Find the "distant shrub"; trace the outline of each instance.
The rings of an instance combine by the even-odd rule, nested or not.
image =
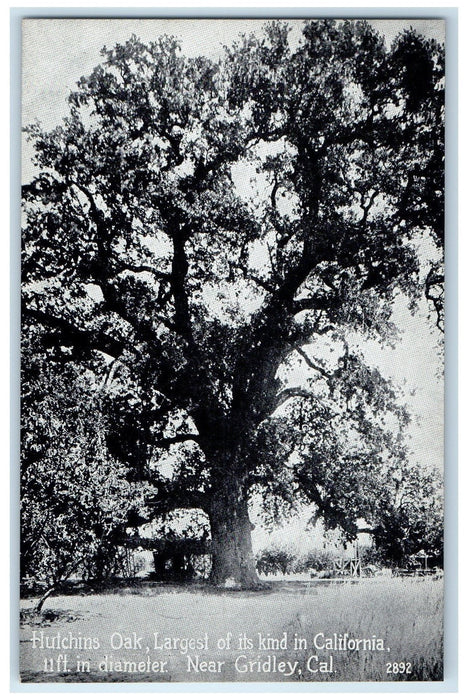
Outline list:
[[[273,544],[259,552],[256,563],[256,567],[259,573],[267,575],[281,573],[286,574],[295,572],[295,566],[298,560],[298,552],[290,545],[285,545]]]
[[[291,574],[314,573],[322,575],[333,572],[333,564],[337,556],[351,556],[351,554],[346,555],[345,550],[325,549],[321,547],[312,547],[301,554],[293,544],[282,544],[274,543],[258,552],[256,565],[258,572],[265,575],[274,574]],[[384,562],[374,547],[366,545],[360,547],[359,554],[363,568],[370,566],[380,568]]]
[[[317,547],[313,547],[304,554],[301,555],[296,564],[296,573],[303,573],[313,571],[320,572],[331,569],[333,566],[333,560],[337,557],[335,553],[329,550]]]

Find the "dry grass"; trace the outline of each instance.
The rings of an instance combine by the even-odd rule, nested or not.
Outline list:
[[[383,640],[390,652],[360,651],[336,652],[335,659],[338,666],[333,677],[329,676],[319,679],[325,681],[346,681],[351,680],[384,681],[407,680],[443,680],[443,585],[441,580],[381,578],[354,586],[330,587],[321,591],[317,607],[312,611],[300,611],[290,627],[309,641],[309,648],[315,632],[323,631],[326,636],[332,636],[334,632],[347,633],[351,639],[368,638],[374,634]],[[387,674],[387,662],[410,662],[411,672],[403,674]],[[314,680],[314,676],[304,673],[305,680]]]
[[[361,681],[442,680],[443,618],[443,581],[383,578],[363,581],[355,585],[318,585],[305,588],[304,584],[288,582],[274,584],[271,590],[251,593],[216,591],[210,588],[145,585],[130,589],[90,594],[59,596],[50,599],[40,619],[30,613],[34,601],[23,601],[23,626],[20,634],[22,681],[51,682],[88,681],[113,682],[160,681]],[[61,673],[56,669],[50,673],[43,673],[44,656],[57,656],[58,651],[33,650],[30,640],[34,629],[52,637],[59,632],[63,635],[99,636],[102,648],[83,652],[80,657],[89,661],[91,672],[77,676],[75,672]],[[209,652],[198,652],[201,658],[224,662],[221,672],[193,673],[187,671],[187,657],[176,650],[157,652],[152,649],[154,631],[162,637],[199,637],[208,631],[210,642]],[[315,651],[312,638],[320,631],[329,636],[346,633],[352,638],[381,637],[390,651]],[[98,664],[105,654],[113,654],[115,658],[134,660],[146,658],[146,644],[152,659],[163,658],[168,662],[165,674],[104,673],[99,671]],[[235,658],[244,653],[252,660],[264,660],[270,655],[298,663],[291,675],[260,672],[241,674],[235,669]],[[118,651],[110,649],[109,638],[114,631],[128,636],[134,631],[143,641],[143,651],[134,650]],[[280,638],[286,630],[290,646],[287,651],[262,651],[257,648],[258,633]],[[334,672],[312,674],[307,669],[307,659],[312,653],[326,660],[331,653],[334,658]],[[410,662],[412,670],[407,674],[387,674],[387,662]],[[233,648],[224,652],[216,649],[216,641],[228,633],[232,632]],[[240,634],[254,640],[254,650],[245,652],[235,649]],[[307,640],[307,651],[294,651],[292,641],[295,634]]]

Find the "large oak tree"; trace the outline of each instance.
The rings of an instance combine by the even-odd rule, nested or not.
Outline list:
[[[218,60],[185,57],[175,39],[163,36],[146,46],[133,36],[127,43],[103,50],[102,62],[89,77],[83,77],[69,99],[69,116],[48,134],[38,124],[27,129],[36,151],[37,175],[24,187],[23,274],[23,330],[37,328],[53,363],[71,362],[95,374],[101,393],[100,408],[107,417],[105,441],[110,454],[126,467],[128,480],[146,481],[157,488],[154,513],[181,507],[203,509],[210,522],[214,582],[256,583],[248,504],[255,493],[273,515],[304,500],[316,504],[318,515],[352,533],[357,517],[373,513],[381,467],[407,459],[401,435],[408,418],[393,388],[348,341],[352,337],[395,340],[391,305],[403,294],[411,304],[425,295],[432,302],[438,325],[442,322],[440,259],[426,252],[443,247],[443,52],[439,45],[408,30],[390,46],[364,21],[342,22],[306,21],[299,46],[290,47],[286,23],[269,23],[263,35],[244,37]],[[302,367],[303,381],[290,381]],[[325,357],[327,343],[335,349]]]

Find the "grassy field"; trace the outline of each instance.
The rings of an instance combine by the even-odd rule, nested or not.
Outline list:
[[[275,582],[269,590],[254,592],[220,591],[200,586],[176,586],[147,583],[105,591],[50,597],[40,617],[32,613],[34,600],[21,601],[22,622],[20,634],[20,667],[22,682],[127,682],[314,681],[376,681],[443,680],[443,580],[380,578],[336,585],[285,581]],[[362,648],[375,642],[382,639],[383,650]],[[349,640],[371,640],[357,643],[358,649],[349,648]],[[80,645],[99,648],[75,648]]]

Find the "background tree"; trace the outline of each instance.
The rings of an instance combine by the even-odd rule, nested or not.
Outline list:
[[[375,526],[370,530],[377,550],[384,562],[400,565],[407,564],[408,558],[423,550],[430,556],[430,565],[443,566],[444,533],[443,528],[443,487],[441,475],[438,470],[422,469],[419,465],[410,468],[408,464],[404,464],[390,476],[387,491],[379,503],[378,514],[375,519]]]
[[[39,588],[45,591],[38,604],[39,610],[48,596],[71,576],[85,574],[87,578],[101,579],[110,574],[119,572],[119,550],[131,519],[132,508],[142,510],[141,489],[131,485],[126,478],[126,469],[108,454],[105,440],[106,422],[100,407],[100,399],[106,377],[98,360],[87,368],[74,363],[63,349],[57,354],[53,347],[47,348],[47,337],[38,333],[34,325],[23,331],[22,390],[21,551],[20,567],[22,581],[34,589]],[[97,381],[101,374],[101,387]]]
[[[349,345],[350,336],[395,342],[397,332],[391,321],[392,305],[403,293],[412,305],[425,293],[435,300],[440,256],[430,256],[443,242],[443,55],[440,46],[409,31],[398,37],[390,49],[368,23],[326,21],[306,22],[299,47],[289,47],[287,24],[268,24],[264,38],[246,36],[218,61],[184,57],[175,39],[162,36],[145,47],[137,38],[103,51],[103,61],[70,97],[70,115],[53,131],[45,134],[37,124],[27,129],[36,149],[37,176],[24,188],[25,218],[23,245],[23,319],[42,329],[55,349],[85,367],[98,357],[112,369],[102,402],[107,416],[106,447],[132,480],[145,480],[158,490],[154,513],[178,507],[203,509],[210,521],[214,581],[253,585],[257,580],[252,552],[248,501],[256,492],[274,515],[294,505],[299,496],[317,503],[328,518],[348,530],[366,507],[362,478],[371,486],[385,460],[398,450],[398,436],[408,420],[389,384]],[[292,383],[288,363],[300,362],[304,373],[300,384]],[[331,342],[337,351],[324,357],[323,347]],[[354,492],[339,486],[352,481]]]

